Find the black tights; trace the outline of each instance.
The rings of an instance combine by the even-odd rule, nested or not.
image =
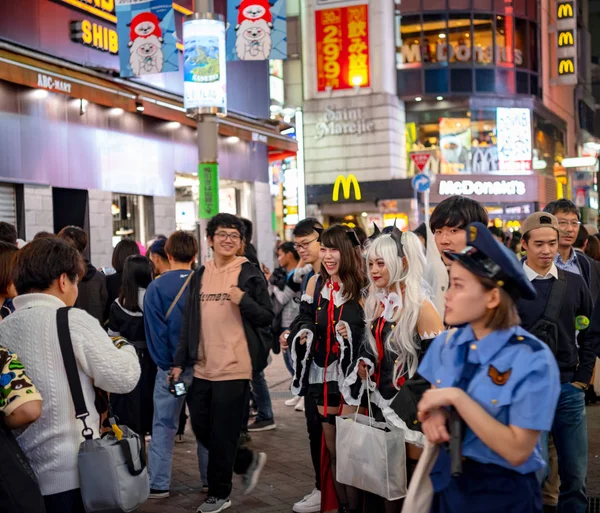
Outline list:
[[[337,482],[336,477],[336,426],[324,421],[322,424],[326,447],[329,453],[332,473],[332,477],[338,500],[340,506],[346,506],[353,511],[358,511],[360,496],[360,491],[356,488],[342,484]]]

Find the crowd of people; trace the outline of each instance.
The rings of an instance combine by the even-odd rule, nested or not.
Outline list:
[[[285,405],[304,411],[315,480],[314,489],[292,506],[294,512],[384,513],[449,512],[586,513],[587,441],[586,402],[597,401],[593,386],[595,361],[600,352],[600,308],[594,307],[600,290],[600,242],[597,229],[582,226],[579,211],[568,199],[553,201],[524,221],[518,238],[489,227],[487,211],[473,199],[455,196],[437,205],[429,222],[412,232],[374,226],[371,235],[344,225],[323,226],[316,218],[305,218],[294,227],[293,240],[277,247],[278,268],[272,271],[259,263],[249,221],[227,214],[218,214],[207,223],[206,238],[213,256],[197,266],[198,244],[193,235],[180,231],[152,240],[146,251],[134,241],[124,239],[115,247],[111,272],[100,272],[87,260],[88,237],[82,228],[68,226],[55,235],[44,232],[18,250],[15,228],[0,222],[0,419],[2,436],[19,442],[1,449],[22,455],[23,475],[11,479],[34,479],[36,491],[19,498],[25,512],[80,513],[84,511],[78,477],[77,452],[83,439],[70,394],[57,328],[57,311],[67,305],[70,336],[89,414],[86,422],[94,437],[101,437],[114,418],[140,435],[147,448],[151,500],[169,498],[174,445],[186,427],[186,404],[197,445],[198,467],[206,497],[198,512],[217,513],[231,507],[233,473],[241,476],[245,494],[255,489],[268,456],[246,444],[252,433],[276,428],[264,370],[280,352],[291,377],[292,398]],[[376,445],[376,430],[401,438],[394,448],[402,469],[379,475],[389,493],[374,492],[359,465],[348,478],[348,448],[338,446],[339,436],[363,417]],[[379,468],[366,451],[363,469]]]

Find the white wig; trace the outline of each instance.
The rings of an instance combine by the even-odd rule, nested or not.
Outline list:
[[[385,348],[393,354],[396,360],[393,379],[394,385],[405,373],[409,379],[417,370],[420,347],[416,338],[417,324],[422,303],[431,298],[431,290],[424,278],[426,260],[422,244],[417,236],[411,232],[403,232],[402,242],[405,258],[399,258],[396,243],[389,234],[381,235],[369,244],[366,255],[367,269],[369,260],[383,259],[391,277],[387,291],[376,287],[368,269],[369,289],[364,309],[368,328],[379,320],[380,308],[379,294],[395,292],[402,297],[402,307],[395,310],[392,321],[396,325],[385,341]],[[378,356],[377,344],[370,329],[366,329],[366,337],[372,354]]]

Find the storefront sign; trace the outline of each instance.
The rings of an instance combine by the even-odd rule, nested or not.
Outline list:
[[[347,176],[339,175],[336,180],[333,189],[332,200],[335,202],[339,201],[340,186],[343,192],[343,197],[345,200],[349,200],[351,196],[351,188],[355,189],[354,190],[354,195],[356,200],[359,201],[362,199],[361,193],[360,186],[356,178],[353,174]]]
[[[184,22],[183,28],[184,48],[184,105],[187,115],[193,117],[199,114],[216,111],[226,113],[226,71],[225,48],[225,23],[219,20],[211,19],[195,19]]]
[[[117,27],[119,46],[120,77],[136,77],[149,74],[154,74],[178,71],[179,67],[176,44],[174,11],[171,0],[116,0]]]
[[[370,86],[369,27],[368,4],[364,4],[315,11],[316,33],[316,43],[318,91],[338,90]]]
[[[408,64],[427,63],[438,63],[451,61],[462,62],[470,62],[474,59],[476,63],[491,63],[493,59],[493,49],[491,45],[487,47],[478,45],[473,48],[470,44],[457,44],[439,43],[437,44],[403,44],[397,57],[398,67]],[[496,62],[509,63],[520,67],[523,63],[523,52],[519,49],[514,49],[514,60],[511,49],[504,47],[496,46]]]
[[[346,135],[348,134],[360,136],[365,133],[373,132],[375,128],[375,123],[369,119],[363,118],[363,109],[359,108],[343,109],[337,109],[332,106],[326,106],[322,120],[316,124],[316,130],[315,139],[320,140],[327,136],[336,135]]]
[[[573,85],[578,83],[577,72],[577,6],[575,0],[557,0],[556,5],[556,38],[557,50],[556,54],[557,58],[558,84],[569,84]]]
[[[498,157],[499,169],[502,171],[530,171],[532,168],[532,138],[531,113],[529,109],[525,108],[497,108],[497,135]]]
[[[468,196],[472,195],[477,196],[489,195],[490,196],[522,196],[526,194],[527,190],[524,182],[520,180],[509,180],[485,181],[463,180],[454,181],[448,180],[439,180],[439,185],[438,194],[441,196],[463,195]]]
[[[53,0],[59,3],[64,4],[69,7],[77,9],[83,12],[91,14],[99,18],[114,24],[116,24],[117,20],[115,13],[115,0]]]
[[[286,0],[227,0],[227,20],[231,28],[227,32],[227,60],[231,61],[240,60],[260,60],[277,59],[281,60],[287,58],[287,25]]]
[[[85,19],[81,21],[74,21],[70,23],[70,36],[71,40],[96,49],[114,54],[118,54],[118,36],[116,31],[101,24]]]
[[[198,167],[199,189],[199,219],[209,219],[219,213],[219,187],[218,164],[214,163],[201,163]]]
[[[68,94],[71,94],[72,84],[66,81],[60,80],[48,75],[38,73],[38,79],[37,83],[38,87],[52,91],[60,92]]]

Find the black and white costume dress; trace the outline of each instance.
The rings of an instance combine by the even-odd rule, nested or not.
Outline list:
[[[305,295],[301,299],[300,313],[294,322],[290,333],[292,356],[295,372],[292,385],[292,392],[296,395],[312,395],[319,406],[336,407],[340,406],[340,388],[348,371],[357,355],[363,336],[365,327],[363,310],[358,298],[345,299],[343,285],[328,281],[322,287],[320,277],[317,282],[316,290],[320,292],[313,297]],[[348,335],[346,339],[339,334],[336,328],[341,322],[345,325]],[[299,344],[300,337],[306,333],[306,344]]]

